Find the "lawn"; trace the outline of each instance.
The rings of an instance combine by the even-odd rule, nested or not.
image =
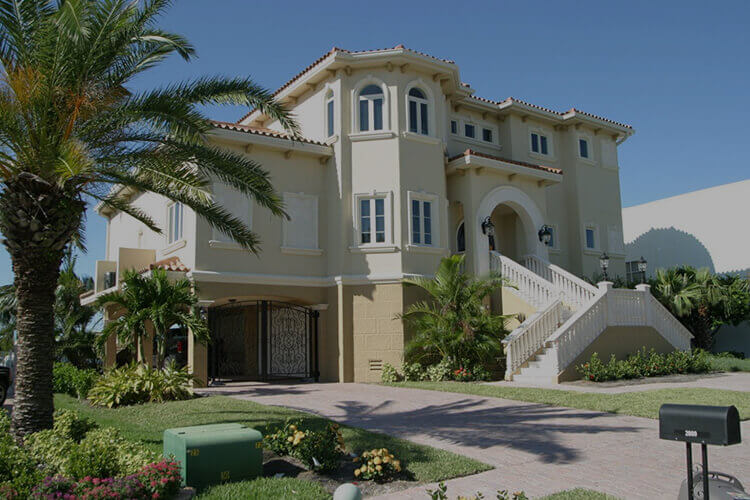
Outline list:
[[[711,367],[713,370],[727,372],[750,372],[750,359],[741,359],[733,357],[728,357],[710,356]]]
[[[542,498],[539,500],[619,500],[615,497],[594,491],[581,489],[576,489],[574,490],[570,490],[557,493]]]
[[[145,404],[112,409],[93,407],[67,395],[55,394],[55,407],[72,409],[96,421],[99,425],[118,428],[125,438],[144,442],[155,451],[162,451],[162,432],[168,428],[216,423],[239,422],[252,427],[265,434],[268,428],[283,423],[288,417],[301,418],[309,428],[323,428],[329,421],[317,416],[280,407],[260,405],[254,402],[219,396],[199,398],[193,400]],[[411,473],[416,481],[432,482],[472,474],[491,469],[489,465],[439,449],[412,443],[408,441],[357,428],[342,426],[342,431],[348,451],[358,453],[367,449],[386,447],[406,464],[407,471]]]
[[[658,418],[659,407],[665,403],[697,404],[722,406],[733,405],[737,407],[742,420],[750,419],[750,393],[725,390],[697,388],[664,389],[617,394],[588,393],[551,389],[512,387],[503,387],[478,383],[452,382],[401,382],[390,385],[397,387],[406,387],[468,394],[547,404],[554,406],[559,406],[652,418]]]
[[[330,499],[331,495],[318,483],[290,478],[281,478],[277,479],[267,478],[262,478],[251,481],[244,481],[214,486],[197,496],[198,500],[251,500],[284,499],[298,498],[308,500],[321,500]]]

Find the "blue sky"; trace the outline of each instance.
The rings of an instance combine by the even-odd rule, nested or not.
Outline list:
[[[628,2],[570,1],[499,2],[393,1],[364,2],[342,1],[313,2],[305,1],[266,2],[242,0],[179,0],[163,20],[163,27],[186,35],[197,46],[198,58],[189,64],[175,58],[133,82],[135,88],[147,88],[204,74],[249,75],[268,88],[276,88],[333,46],[355,50],[389,47],[402,43],[408,47],[458,62],[463,80],[470,83],[480,96],[498,100],[510,96],[562,111],[573,107],[633,125],[637,133],[619,148],[623,205],[627,206],[750,177],[750,162],[747,153],[750,106],[750,65],[748,60],[750,5],[749,1],[632,1]],[[104,224],[98,216],[90,213],[87,221],[88,253],[79,259],[79,271],[92,274],[94,261],[104,256]],[[234,121],[244,112],[239,108],[208,109],[211,118]],[[13,279],[7,253],[0,251],[0,284]]]

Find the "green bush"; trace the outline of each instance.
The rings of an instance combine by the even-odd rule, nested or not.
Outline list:
[[[95,369],[80,369],[69,363],[58,362],[54,364],[53,373],[53,388],[54,392],[68,394],[83,400],[96,382],[100,375]]]
[[[421,381],[428,380],[428,376],[424,368],[420,363],[416,363],[404,362],[402,365],[402,369],[403,377],[405,381]]]
[[[35,433],[26,438],[26,447],[33,460],[41,464],[48,474],[58,474],[77,479],[88,476],[95,477],[109,477],[136,473],[146,465],[157,460],[158,455],[142,445],[122,438],[118,430],[113,428],[96,428],[96,424],[78,416],[74,411],[64,410],[56,413],[53,428]]]
[[[710,359],[705,351],[698,349],[690,352],[682,351],[675,351],[664,354],[658,354],[655,350],[647,351],[645,347],[623,360],[618,360],[613,354],[607,363],[603,362],[595,352],[589,361],[578,366],[576,368],[583,378],[590,381],[599,382],[613,380],[629,379],[689,373],[704,373],[710,371]]]
[[[192,395],[190,384],[193,378],[188,372],[186,368],[179,369],[173,363],[161,370],[140,364],[132,364],[125,367],[110,370],[103,375],[89,392],[88,398],[94,405],[105,406],[110,408],[152,402],[162,402],[166,401],[190,399]]]
[[[427,494],[431,500],[448,500],[449,497],[447,493],[448,488],[444,482],[440,482],[435,490],[426,489]],[[496,496],[497,500],[529,500],[524,491],[510,492],[507,490],[498,490]],[[476,493],[475,495],[467,496],[460,495],[457,498],[464,500],[480,500],[484,498],[483,493]]]
[[[305,463],[309,469],[324,472],[328,472],[338,469],[339,461],[345,450],[344,440],[338,425],[334,423],[329,424],[324,430],[301,430],[302,422],[298,420],[288,420],[283,426],[272,433],[264,436],[264,445],[280,456],[290,455]]]
[[[18,446],[13,439],[9,432],[10,422],[7,412],[0,410],[0,498],[28,498],[31,494],[32,488],[44,478],[43,474],[36,466],[34,459],[25,447]]]
[[[400,377],[399,373],[394,366],[388,363],[384,363],[381,375],[381,381],[384,383],[393,383],[399,381]]]

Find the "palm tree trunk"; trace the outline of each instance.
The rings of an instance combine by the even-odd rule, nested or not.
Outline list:
[[[17,357],[16,393],[12,418],[12,432],[18,440],[31,433],[51,427],[53,410],[52,373],[54,354],[54,301],[60,266],[65,248],[80,225],[84,207],[83,202],[75,196],[71,196],[58,187],[28,172],[6,180],[0,195],[0,232],[6,237],[3,241],[9,252],[13,266],[17,298],[16,327],[18,335]]]
[[[18,335],[17,352],[17,367],[15,397],[12,418],[12,432],[18,438],[51,427],[53,412],[53,390],[52,372],[54,356],[54,317],[53,308],[55,297],[54,292],[58,277],[59,261],[57,267],[53,262],[46,265],[29,265],[29,259],[14,260],[13,264],[18,302],[16,327]]]

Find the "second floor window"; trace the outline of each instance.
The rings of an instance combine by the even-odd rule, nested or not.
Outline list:
[[[471,124],[465,124],[465,133],[464,135],[469,138],[475,138],[475,126]]]
[[[383,109],[384,95],[382,89],[376,85],[372,84],[367,86],[360,92],[359,101],[359,127],[360,131],[371,131],[383,129]]]
[[[452,134],[458,134],[458,122],[455,120],[451,120],[450,123],[450,129]]]
[[[596,249],[596,231],[594,227],[588,227],[585,229],[586,249]]]
[[[360,244],[385,243],[386,239],[385,220],[385,198],[381,197],[373,197],[369,198],[360,198],[359,202],[360,232]]]
[[[482,132],[483,134],[483,141],[488,142],[493,142],[493,135],[492,130],[487,128],[483,128]]]
[[[589,152],[588,141],[585,139],[579,139],[579,156],[582,158],[589,158]]]
[[[424,200],[415,200],[412,200],[411,212],[412,222],[412,244],[432,245],[432,202]]]
[[[549,154],[548,147],[548,137],[537,133],[531,133],[531,152],[537,153],[545,155]]]
[[[330,93],[327,98],[326,104],[327,136],[330,137],[334,135],[334,100],[333,93]]]
[[[428,135],[428,102],[423,91],[418,88],[412,88],[409,92],[408,96],[409,116],[409,130],[410,132]]]
[[[175,243],[183,238],[183,204],[176,202],[168,206],[168,244]]]

